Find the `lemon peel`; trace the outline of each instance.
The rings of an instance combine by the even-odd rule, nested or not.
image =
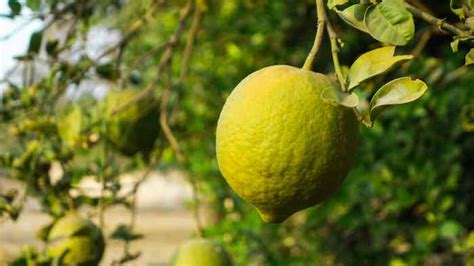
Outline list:
[[[324,102],[320,96],[322,91],[334,85],[325,75],[286,65],[277,65],[264,68],[253,73],[240,82],[227,99],[219,118],[216,133],[216,149],[219,168],[230,187],[240,196],[255,206],[265,222],[279,223],[283,221],[295,212],[320,203],[332,196],[339,188],[351,169],[358,144],[358,123],[351,109],[339,105],[335,106]]]

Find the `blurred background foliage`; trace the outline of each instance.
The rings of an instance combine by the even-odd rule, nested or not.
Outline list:
[[[354,169],[337,195],[326,203],[296,214],[282,225],[265,225],[254,209],[233,193],[220,175],[215,158],[214,141],[216,124],[220,109],[232,89],[243,77],[260,68],[276,64],[302,65],[312,43],[316,24],[315,1],[303,0],[260,1],[234,0],[161,1],[157,0],[125,1],[121,0],[87,1],[35,0],[9,2],[12,11],[5,20],[21,15],[21,9],[30,9],[35,18],[44,20],[45,29],[33,35],[27,52],[17,59],[24,73],[4,77],[0,108],[0,146],[2,174],[28,184],[28,195],[40,199],[44,211],[58,218],[71,209],[86,205],[96,208],[98,215],[109,206],[121,203],[133,210],[133,194],[119,197],[119,174],[133,170],[181,168],[199,190],[198,199],[190,205],[205,206],[203,235],[222,242],[238,265],[474,265],[474,140],[473,129],[474,107],[474,72],[463,66],[466,47],[460,47],[461,53],[454,54],[449,46],[451,37],[422,22],[417,22],[417,38],[401,50],[407,52],[418,51],[418,59],[399,68],[393,75],[409,75],[424,79],[430,87],[429,92],[415,103],[391,109],[370,129],[361,127],[361,144]],[[97,84],[105,84],[109,90],[135,89],[140,92],[149,92],[161,110],[147,122],[170,127],[172,135],[160,133],[150,152],[122,153],[108,137],[110,115],[103,109],[105,91],[95,90]],[[344,44],[341,54],[341,63],[348,65],[360,54],[381,45],[368,36],[346,25],[331,12],[330,16]],[[22,196],[13,191],[0,195],[0,212],[4,219],[21,219]],[[104,190],[100,197],[90,197],[74,191],[74,186],[85,176],[95,176],[102,182]],[[314,66],[315,71],[326,73],[332,71],[329,45],[326,41]],[[435,16],[457,21],[449,11],[448,3],[422,3]],[[124,226],[115,235],[125,241],[134,241],[133,228]],[[65,174],[58,180],[51,180],[48,172],[54,163],[60,164]],[[90,40],[105,40],[107,48],[97,52],[89,47]],[[378,86],[376,80],[359,92],[368,98]],[[146,131],[138,130],[132,138],[141,139]],[[428,39],[420,46],[421,38]]]

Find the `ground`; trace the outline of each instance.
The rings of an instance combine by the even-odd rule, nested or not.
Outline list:
[[[159,265],[166,264],[178,246],[194,234],[195,223],[191,211],[184,207],[186,201],[190,199],[190,189],[178,172],[171,172],[164,174],[156,172],[150,175],[138,192],[137,207],[137,216],[136,231],[144,235],[144,238],[133,243],[131,247],[132,252],[141,251],[142,255],[135,261],[126,265]],[[36,231],[49,221],[48,216],[41,213],[39,205],[33,200],[29,200],[19,220],[15,222],[7,220],[0,224],[0,248],[10,253],[16,253],[22,246],[29,245],[42,246],[42,242],[35,237]],[[110,236],[111,231],[120,223],[128,223],[131,214],[123,207],[115,207],[106,212],[106,237]],[[110,265],[113,260],[118,258],[122,255],[123,247],[123,242],[115,241],[108,241],[108,245],[101,265]],[[92,194],[100,193],[100,188],[90,179],[83,182],[82,189]],[[18,187],[19,185],[0,176],[0,190],[5,190],[12,187]],[[124,176],[125,191],[140,174]]]

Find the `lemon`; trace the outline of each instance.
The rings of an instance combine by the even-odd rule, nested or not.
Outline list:
[[[159,107],[157,101],[152,97],[148,97],[130,105],[115,114],[114,112],[137,97],[142,91],[134,89],[127,89],[119,91],[110,91],[105,101],[106,106],[105,110],[107,123],[107,136],[109,140],[117,150],[126,155],[133,155],[139,152],[147,154],[152,150],[155,141],[159,135],[160,130],[159,117]]]
[[[56,221],[48,235],[48,254],[61,265],[97,265],[101,259],[104,251],[105,245],[103,236],[100,229],[89,220],[83,218],[75,213],[71,213]]]
[[[223,176],[236,193],[256,207],[265,222],[282,222],[293,213],[322,202],[334,194],[350,171],[358,144],[358,123],[353,112],[349,108],[327,104],[320,96],[324,89],[336,89],[333,84],[325,75],[285,65],[278,65],[264,68],[249,75],[235,88],[227,99],[219,118],[216,135],[216,146],[218,165]]]
[[[222,246],[218,244],[211,240],[203,239],[194,239],[187,242],[179,248],[172,261],[171,265],[176,266],[228,266],[232,265],[231,261],[228,255]]]

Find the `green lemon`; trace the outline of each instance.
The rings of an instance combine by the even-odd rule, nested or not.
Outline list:
[[[351,109],[326,103],[320,97],[323,90],[335,86],[325,75],[289,66],[279,65],[259,70],[245,78],[232,92],[225,104],[219,118],[216,135],[217,158],[220,170],[226,180],[236,193],[256,207],[265,222],[282,222],[293,213],[322,202],[334,194],[350,171],[358,145],[358,123]]]
[[[104,239],[100,229],[89,220],[83,218],[75,213],[71,213],[56,221],[48,235],[48,255],[63,265],[79,265],[88,266],[97,265],[101,259],[104,251],[105,245]]]
[[[222,246],[218,244],[211,240],[203,239],[194,239],[187,242],[179,248],[177,252],[173,258],[171,265],[174,266],[231,266],[232,264],[230,259],[228,255]]]
[[[105,111],[107,118],[107,137],[116,149],[126,155],[133,155],[139,152],[146,154],[150,153],[156,140],[160,133],[159,114],[159,106],[157,101],[152,97],[148,97],[130,105],[113,115],[114,112],[138,96],[142,91],[134,89],[127,89],[119,91],[111,91],[105,99]]]

